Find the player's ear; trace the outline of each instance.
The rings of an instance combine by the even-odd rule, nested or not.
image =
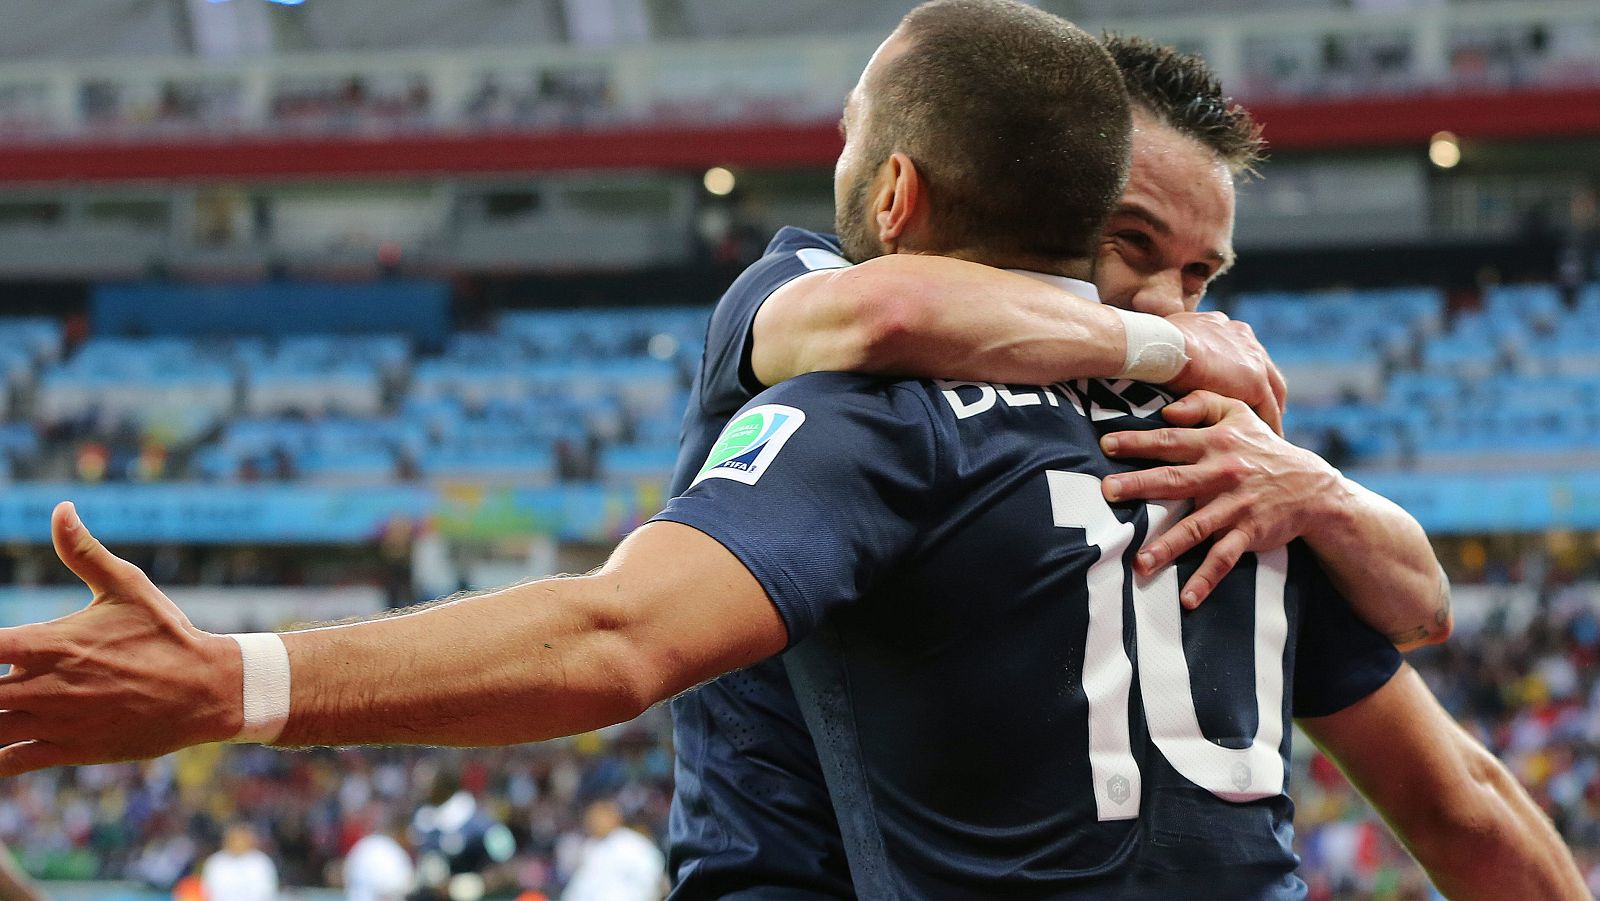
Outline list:
[[[896,246],[904,241],[906,231],[922,212],[921,207],[924,201],[924,184],[914,162],[904,152],[894,152],[879,173],[884,187],[878,194],[874,220],[878,230],[878,240],[893,252]]]

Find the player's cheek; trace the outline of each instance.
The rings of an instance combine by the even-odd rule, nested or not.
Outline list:
[[[1112,241],[1102,242],[1095,272],[1095,282],[1103,302],[1124,309],[1130,309],[1141,285],[1141,279],[1124,258]]]

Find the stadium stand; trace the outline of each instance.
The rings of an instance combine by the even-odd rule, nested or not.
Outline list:
[[[1503,613],[1447,644],[1411,659],[1453,715],[1512,769],[1572,845],[1592,891],[1600,892],[1600,754],[1596,751],[1600,718],[1600,590],[1593,570],[1578,574],[1590,581],[1573,584],[1560,577],[1538,588],[1532,614],[1525,622],[1509,622]],[[1328,760],[1317,755],[1306,758],[1304,770],[1297,774],[1297,830],[1313,898],[1362,897],[1429,897],[1425,881]]]
[[[1448,470],[1493,470],[1512,463],[1523,469],[1547,469],[1574,465],[1593,452],[1600,427],[1593,398],[1600,396],[1600,353],[1593,338],[1600,326],[1600,286],[1589,285],[1568,305],[1552,284],[1494,286],[1483,292],[1481,309],[1461,310],[1447,317],[1443,292],[1432,290],[1374,291],[1333,295],[1248,295],[1239,297],[1233,312],[1253,324],[1284,370],[1296,398],[1286,425],[1296,441],[1365,469]]]
[[[507,313],[492,331],[454,333],[439,354],[418,354],[406,337],[308,334],[279,338],[91,337],[59,361],[60,328],[31,320],[0,324],[0,331],[34,336],[33,353],[13,353],[6,382],[17,395],[11,408],[29,415],[0,427],[0,474],[22,467],[33,477],[68,476],[81,481],[202,481],[228,484],[295,481],[316,485],[379,486],[397,482],[455,480],[533,488],[565,482],[660,488],[675,461],[678,423],[686,396],[686,375],[701,350],[704,310],[656,309],[647,311]]]
[[[642,310],[507,312],[488,330],[451,333],[438,353],[421,352],[404,336],[311,334],[266,338],[94,337],[62,357],[60,325],[40,320],[0,321],[0,332],[12,336],[3,370],[14,411],[29,411],[41,434],[20,418],[8,425],[3,450],[12,462],[76,450],[71,441],[158,441],[175,455],[164,478],[221,481],[298,478],[320,481],[467,477],[528,482],[646,480],[670,471],[687,372],[702,349],[704,310],[648,308]],[[1294,397],[1286,424],[1292,439],[1362,471],[1450,472],[1495,470],[1512,463],[1524,470],[1555,470],[1592,458],[1600,431],[1600,284],[1586,285],[1569,301],[1551,284],[1490,286],[1477,301],[1450,312],[1444,292],[1434,289],[1387,289],[1308,294],[1276,292],[1238,295],[1230,310],[1254,326],[1284,371]],[[71,468],[48,459],[31,464],[48,473]],[[131,462],[138,446],[112,448]]]
[[[0,839],[12,845],[32,871],[56,878],[125,880],[167,891],[213,848],[226,821],[243,817],[265,835],[289,885],[324,885],[329,864],[339,859],[386,812],[408,816],[425,805],[437,773],[457,770],[465,787],[515,836],[517,852],[506,862],[483,870],[493,886],[554,893],[570,871],[570,852],[578,837],[578,813],[590,798],[617,797],[634,823],[661,839],[670,795],[670,729],[662,710],[632,724],[569,741],[491,751],[401,750],[321,751],[289,755],[257,748],[205,747],[143,765],[126,764],[40,773],[0,785]],[[1413,661],[1456,718],[1510,765],[1575,848],[1592,886],[1600,886],[1600,680],[1600,573],[1590,570],[1582,583],[1541,585],[1525,621],[1495,617],[1472,627],[1446,647],[1413,657]],[[1313,901],[1347,898],[1427,898],[1425,880],[1330,763],[1315,753],[1303,753],[1296,773],[1299,845]]]

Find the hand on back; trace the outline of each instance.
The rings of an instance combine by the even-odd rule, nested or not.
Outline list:
[[[1181,394],[1203,390],[1241,401],[1256,412],[1275,432],[1282,434],[1282,412],[1286,399],[1286,385],[1280,372],[1256,337],[1250,325],[1216,312],[1179,312],[1165,318],[1183,332],[1190,361],[1168,387]]]
[[[1215,539],[1203,563],[1184,585],[1180,596],[1185,607],[1193,609],[1210,593],[1244,553],[1275,549],[1306,533],[1338,495],[1341,474],[1315,454],[1285,441],[1242,401],[1196,390],[1163,410],[1171,428],[1113,433],[1102,439],[1102,449],[1112,458],[1153,460],[1180,465],[1155,467],[1108,477],[1103,484],[1107,500],[1194,500],[1195,509],[1163,534],[1148,539],[1136,559],[1139,573],[1146,576],[1176,560],[1183,553],[1209,539]]]

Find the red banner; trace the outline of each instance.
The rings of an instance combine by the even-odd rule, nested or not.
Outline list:
[[[80,139],[0,145],[0,182],[119,181],[193,181],[355,178],[407,178],[436,175],[496,174],[615,169],[697,170],[716,165],[762,168],[832,167],[840,145],[834,122],[810,124],[744,124],[699,128],[679,126],[562,133],[469,133],[408,132],[387,134],[138,139]],[[1252,105],[1275,150],[1300,150],[1413,145],[1421,148],[1433,133],[1447,129],[1466,139],[1528,139],[1600,134],[1600,87],[1559,91],[1453,94]]]

